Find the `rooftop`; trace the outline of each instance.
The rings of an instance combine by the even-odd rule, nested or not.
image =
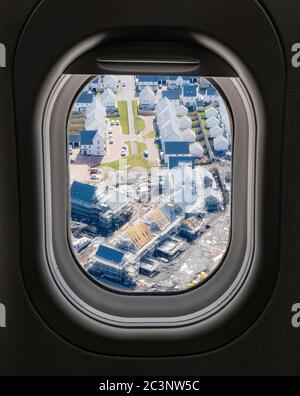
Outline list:
[[[97,130],[86,131],[84,130],[80,132],[80,139],[81,145],[91,145],[93,144],[93,140],[96,134],[97,134]]]
[[[190,156],[178,156],[174,157],[170,157],[169,160],[169,169],[173,169],[178,167],[184,164],[185,165],[191,166],[192,169],[196,168],[195,167],[195,158]]]
[[[165,154],[170,155],[190,154],[189,143],[187,142],[165,142]]]
[[[94,95],[90,93],[84,92],[83,93],[82,92],[78,98],[77,97],[76,103],[80,103],[91,104],[93,101]]]
[[[196,97],[197,95],[197,89],[196,85],[185,85],[183,88],[183,93],[184,97]]]
[[[182,92],[181,90],[167,90],[162,92],[162,98],[168,98],[170,100],[179,100]]]
[[[71,190],[71,200],[77,200],[85,202],[90,204],[94,204],[97,203],[96,192],[96,187],[92,185],[85,184],[75,181],[72,183]]]
[[[113,247],[111,247],[107,245],[100,245],[96,253],[96,257],[101,258],[114,263],[118,264],[122,263],[125,253],[120,250]]]

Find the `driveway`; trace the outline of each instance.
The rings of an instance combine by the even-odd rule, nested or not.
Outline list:
[[[80,155],[80,150],[78,149],[73,149],[73,153],[70,157],[70,161],[72,158],[75,162],[74,164],[70,164],[70,180],[71,184],[74,180],[81,182],[86,183],[90,182],[89,169],[98,166],[101,161],[101,157],[96,157],[84,156]]]

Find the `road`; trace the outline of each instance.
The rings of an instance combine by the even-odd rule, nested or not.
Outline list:
[[[213,163],[215,159],[215,157],[210,144],[204,128],[201,116],[202,115],[198,113],[198,117],[201,128],[204,138],[207,149],[211,163]]]
[[[132,103],[133,98],[134,100],[135,94],[135,85],[134,76],[121,76],[120,92],[118,95],[118,100],[127,101],[128,119],[129,135],[131,135],[136,136],[136,132],[134,126],[134,117]],[[131,154],[133,155],[137,155],[138,153],[136,142],[135,143],[134,139],[128,139],[130,140],[131,148]],[[123,87],[123,84],[125,84],[125,87]]]

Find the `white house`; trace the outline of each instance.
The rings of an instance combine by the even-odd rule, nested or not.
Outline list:
[[[185,116],[178,118],[178,124],[180,129],[188,129],[192,128],[192,121],[188,116]]]
[[[206,188],[204,192],[204,200],[205,206],[207,211],[212,212],[218,211],[221,210],[221,199],[220,195],[218,191],[213,189],[210,187],[208,188]]]
[[[216,126],[219,126],[220,125],[220,121],[219,119],[215,117],[210,117],[212,118],[207,119],[206,124],[207,124],[207,128],[211,129],[212,128]]]
[[[196,139],[196,135],[194,131],[191,129],[185,129],[182,133],[183,139],[185,142],[194,143],[195,143]]]
[[[139,102],[139,106],[141,109],[148,110],[146,109],[153,110],[155,107],[155,103],[156,99],[154,91],[149,86],[145,86],[142,90],[140,94]]]
[[[194,108],[196,107],[197,97],[197,86],[193,84],[189,85],[184,85],[183,90],[183,104],[189,108],[191,107]]]
[[[163,91],[162,92],[162,98],[166,98],[168,99],[177,106],[181,105],[180,104],[180,101],[182,93],[182,89],[181,88],[179,89],[170,89]]]
[[[201,158],[203,156],[204,152],[204,150],[201,144],[199,143],[193,143],[191,144],[190,145],[190,154],[194,156],[196,158]]]
[[[182,164],[182,165],[186,165],[187,164],[192,167],[193,167],[193,158],[190,154],[189,149],[189,144],[188,142],[180,141],[176,140],[178,141],[167,141],[165,142],[164,153],[164,158],[166,163],[167,161],[169,169],[173,169],[176,168]]]
[[[182,77],[180,76],[168,76],[167,83],[168,89],[173,90],[173,89],[177,89],[183,86],[184,81]]]
[[[80,151],[81,155],[86,156],[103,156],[104,154],[105,139],[104,134],[103,132],[95,130],[86,130],[80,132]]]
[[[211,85],[209,81],[205,78],[201,77],[200,80],[200,87],[203,88],[209,88]]]
[[[100,129],[104,130],[105,128],[105,117],[101,116],[103,115],[95,110],[92,112],[90,112],[88,116],[85,120],[85,129],[88,130],[96,130]]]
[[[217,108],[211,107],[205,110],[205,118],[208,119],[212,117],[216,117],[217,119],[218,114],[219,114],[217,110],[215,109]]]
[[[85,86],[83,90],[84,92],[95,93],[99,92],[101,83],[99,76],[98,76],[92,80]]]
[[[101,96],[99,95],[95,95],[92,104],[89,105],[86,110],[86,117],[88,117],[91,113],[95,111],[100,114],[104,119],[106,116],[106,109],[102,103],[101,100]]]
[[[166,129],[165,132],[161,133],[161,138],[163,151],[165,152],[165,143],[168,142],[182,142],[183,140],[182,134],[178,130]]]
[[[178,125],[178,121],[174,111],[170,108],[168,107],[158,113],[157,117],[157,121],[159,128],[162,128],[164,124],[165,124],[170,121],[172,121]]]
[[[100,88],[100,84],[101,82],[99,76],[97,77],[90,82],[89,86],[90,90],[91,90],[96,93],[97,92],[99,92]]]
[[[103,79],[103,85],[104,89],[108,89],[108,88],[114,92],[115,93],[117,92],[118,82],[116,78],[114,76],[110,75],[105,75]]]
[[[160,128],[160,132],[163,136],[164,135],[170,131],[173,131],[176,132],[180,137],[182,134],[178,126],[177,122],[171,119],[168,120],[168,121],[163,124]]]
[[[115,93],[109,88],[107,88],[101,96],[101,101],[104,106],[105,106],[106,110],[108,110],[115,109],[117,106],[117,101]]]
[[[220,107],[219,105],[220,114],[222,122],[224,125],[226,132],[230,133],[231,129],[230,119],[229,117],[229,113],[226,105],[223,99],[220,98]]]
[[[214,104],[218,104],[219,102],[220,97],[219,93],[215,87],[211,86],[207,88],[204,93],[204,101],[208,103]]]
[[[82,112],[84,115],[89,105],[91,105],[93,102],[94,96],[92,93],[86,92],[82,92],[77,99],[74,105],[73,111]]]
[[[213,142],[214,146],[214,150],[217,152],[221,152],[224,153],[228,151],[229,145],[228,140],[223,136],[219,136],[215,138]]]
[[[168,108],[172,111],[175,112],[176,107],[175,104],[166,97],[159,101],[159,102],[156,106],[156,115],[158,116],[161,112],[167,108]]]
[[[158,89],[159,82],[158,81],[158,76],[142,75],[140,75],[136,78],[138,79],[137,84],[138,90],[141,91],[145,86],[149,86],[153,91],[157,91]]]
[[[179,117],[187,116],[188,112],[188,110],[185,106],[181,105],[177,107],[176,110],[176,116]]]
[[[202,174],[203,179],[203,183],[205,188],[212,188],[216,186],[216,183],[212,174],[212,173],[205,168],[203,170],[203,176]]]
[[[210,136],[210,138],[215,138],[219,136],[223,136],[224,134],[224,129],[220,128],[222,127],[216,126],[214,127],[209,130]]]
[[[177,89],[181,88],[185,85],[193,84],[197,82],[197,77],[193,76],[169,76],[167,79],[167,85],[169,89]]]

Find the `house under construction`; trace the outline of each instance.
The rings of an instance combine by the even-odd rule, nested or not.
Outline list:
[[[71,213],[73,221],[80,221],[86,224],[91,225],[103,230],[107,233],[113,232],[129,220],[132,214],[132,209],[125,195],[118,192],[113,192],[106,194],[102,194],[98,191],[97,186],[85,184],[75,181],[74,181],[71,187]]]

